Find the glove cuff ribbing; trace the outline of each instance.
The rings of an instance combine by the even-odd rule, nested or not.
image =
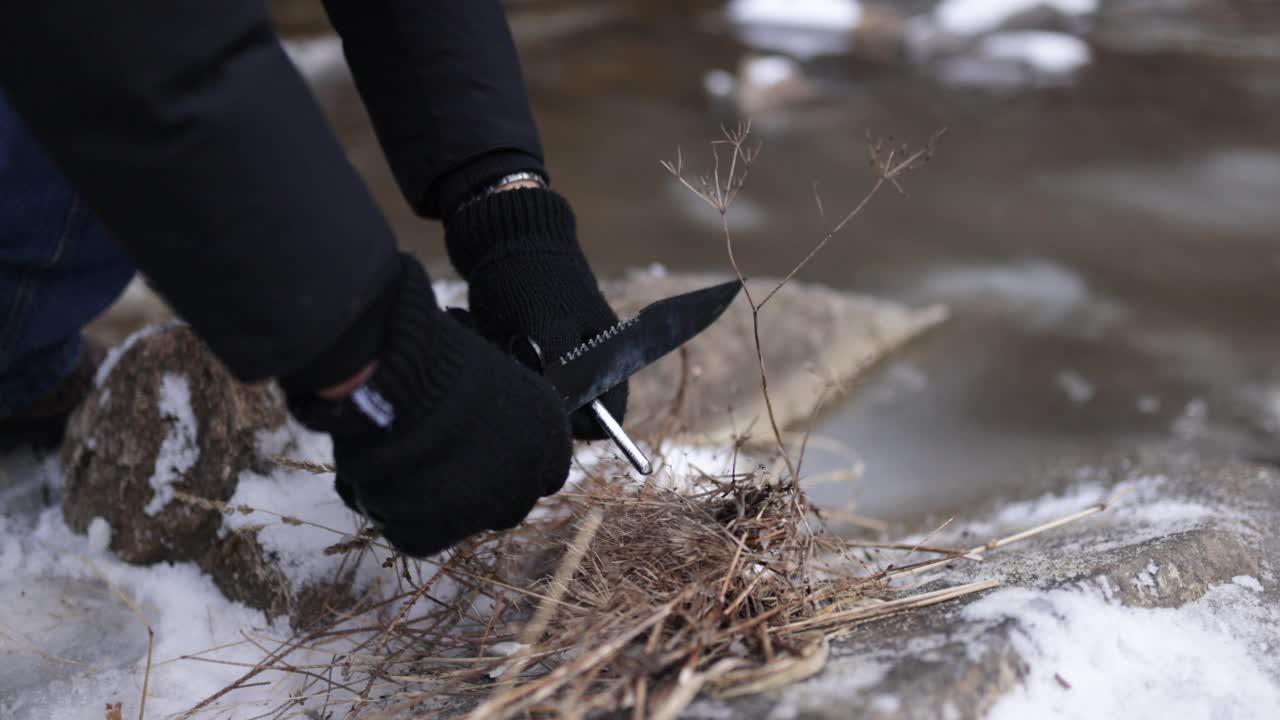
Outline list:
[[[563,254],[582,256],[582,251],[576,239],[576,221],[569,203],[556,192],[539,188],[522,188],[494,193],[463,206],[445,224],[447,249],[451,262],[464,279],[470,280],[482,266],[494,260],[519,254]]]

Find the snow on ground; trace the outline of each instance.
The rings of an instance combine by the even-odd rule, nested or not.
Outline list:
[[[728,7],[728,16],[736,23],[801,27],[831,30],[852,30],[857,24],[862,12],[860,4],[854,0],[732,0]]]
[[[710,97],[719,99],[732,98],[737,86],[737,80],[733,73],[726,70],[717,68],[709,71],[704,76],[703,83],[704,89]]]
[[[1170,481],[1165,475],[1140,475],[1127,479],[1113,487],[1095,478],[1091,468],[1082,467],[1076,472],[1079,482],[1061,493],[1053,493],[1027,501],[1005,503],[986,521],[969,523],[966,527],[976,535],[992,534],[1036,526],[1113,499],[1120,499],[1106,510],[1110,522],[1125,520],[1150,526],[1163,533],[1184,530],[1221,512],[1216,509],[1178,499],[1164,497],[1163,487]]]
[[[851,32],[858,24],[862,15],[861,5],[854,0],[732,0],[727,7],[727,14],[740,41],[749,46],[765,50],[784,53],[805,60],[822,55],[843,53],[848,50]]]
[[[0,622],[0,716],[9,720],[79,720],[102,717],[105,704],[123,703],[125,717],[137,717],[146,657],[146,626],[128,607],[127,598],[156,633],[147,704],[148,717],[168,717],[186,709],[242,674],[246,668],[181,658],[217,647],[223,648],[204,657],[226,662],[255,663],[263,654],[246,636],[272,647],[289,636],[286,626],[268,623],[262,613],[225,600],[209,578],[190,563],[136,567],[117,560],[106,548],[110,531],[104,522],[96,520],[89,535],[76,535],[64,524],[59,507],[45,509],[30,528],[13,518],[0,518],[0,572],[4,577]],[[286,694],[292,687],[290,680],[268,672],[263,680],[284,680],[282,686],[250,689],[236,701]],[[59,635],[40,630],[72,624],[80,633]],[[248,717],[256,713],[251,705],[227,712],[227,718]]]
[[[1090,48],[1085,41],[1072,35],[1058,32],[1028,30],[996,33],[982,39],[978,46],[978,54],[993,60],[1019,63],[1047,76],[1060,76],[1069,74],[1088,64],[1091,58]]]
[[[783,56],[772,55],[754,58],[744,64],[742,73],[744,82],[748,82],[760,86],[771,86],[780,84],[800,75],[799,66],[795,61]]]
[[[952,85],[996,89],[1020,88],[1029,85],[1053,85],[1067,81],[1093,58],[1090,46],[1081,38],[1069,33],[1037,29],[1019,29],[1012,19],[1040,9],[1075,18],[1087,17],[1096,11],[1097,0],[944,0],[931,13],[909,17],[903,30],[903,41],[909,56],[918,63],[937,61],[934,71],[942,82]]]
[[[162,718],[182,712],[242,675],[247,667],[263,657],[259,644],[272,649],[291,636],[286,620],[268,621],[261,612],[227,600],[193,562],[137,567],[120,562],[108,550],[111,528],[99,517],[84,536],[71,532],[56,505],[40,512],[36,518],[0,515],[0,661],[0,718],[7,720],[73,720],[102,717],[104,704],[122,702],[125,717],[137,716],[146,659],[146,624],[154,630],[153,665],[148,684],[147,717]],[[335,559],[318,552],[356,529],[355,519],[333,492],[331,477],[284,469],[269,478],[246,473],[232,503],[299,516],[337,531],[285,524],[261,512],[228,515],[229,527],[270,522],[258,535],[265,548],[279,552],[296,583],[313,579],[330,568]],[[298,686],[295,677],[265,672],[259,681],[271,684],[244,690],[218,705],[217,717],[233,720],[261,714],[265,703],[276,703]],[[285,433],[263,434],[264,449],[288,450],[288,456],[322,463],[329,459],[328,439],[294,427]],[[193,425],[188,401],[176,382],[161,396],[181,425]],[[292,663],[328,656],[291,654]],[[41,465],[42,472],[54,472],[52,459]]]
[[[246,666],[289,637],[288,627],[229,600],[191,563],[135,567],[116,560],[108,550],[110,528],[99,519],[85,536],[69,531],[56,505],[33,516],[0,514],[0,718],[16,720],[100,718],[105,703],[123,702],[125,717],[136,716],[146,658],[146,629],[139,615],[156,631],[146,716],[160,719],[182,712],[243,674]],[[1274,648],[1280,647],[1280,612],[1261,598],[1267,578],[1240,576],[1181,609],[1132,609],[1111,602],[1104,588],[1043,591],[1009,588],[988,594],[961,611],[970,621],[1016,617],[1026,630],[1014,640],[1031,668],[1025,686],[1004,697],[987,717],[997,720],[1026,717],[1254,717],[1280,703]],[[246,473],[232,502],[299,516],[333,530],[283,524],[262,513],[229,516],[230,527],[269,523],[258,536],[267,548],[297,561],[287,566],[295,583],[313,579],[329,569],[318,550],[354,528],[354,519],[332,493],[330,477],[285,469],[266,476]],[[1045,522],[1106,500],[1115,491],[1086,466],[1068,491],[1004,505],[985,519],[966,525],[972,533],[992,535]],[[1209,518],[1217,510],[1161,499],[1165,476],[1134,476],[1120,485],[1130,494],[1107,513],[1150,524],[1156,534]],[[255,681],[265,683],[223,698],[212,716],[232,720],[256,716],[300,687],[296,677],[266,672]],[[678,486],[680,479],[695,473],[724,474],[733,464],[732,452],[664,447],[656,481]],[[325,461],[330,451],[325,438],[294,429],[260,436],[261,449],[315,461]],[[614,454],[602,443],[581,451],[577,465],[586,468]],[[328,655],[292,654],[293,664],[328,660]],[[882,672],[868,667],[862,685],[870,688]],[[32,472],[32,482],[53,469],[50,461]]]
[[[1097,11],[1097,0],[943,0],[934,11],[934,17],[941,29],[955,34],[973,35],[995,30],[1012,17],[1042,7],[1049,8],[1070,16],[1087,15]]]
[[[124,717],[136,717],[146,664],[147,624],[154,630],[153,666],[148,681],[147,718],[165,718],[180,714],[235,680],[265,655],[261,647],[273,649],[292,637],[285,618],[270,623],[261,612],[227,600],[194,563],[160,564],[144,568],[125,564],[109,553],[110,526],[98,518],[85,536],[70,531],[56,505],[31,516],[0,513],[0,711],[3,720],[98,720],[106,704],[122,702]],[[332,476],[281,467],[269,475],[245,472],[229,505],[255,509],[226,515],[223,532],[263,525],[256,536],[266,550],[279,555],[279,565],[296,587],[331,577],[342,556],[325,556],[320,550],[357,532],[357,520],[332,490]],[[257,717],[301,687],[296,676],[267,671],[254,680],[264,685],[238,691],[214,705],[209,717],[232,720]],[[292,424],[279,431],[260,433],[258,441],[262,453],[321,463],[331,460],[329,439]],[[730,467],[728,453],[667,447],[655,479],[670,484],[696,470],[718,475]],[[2,457],[6,470],[20,469],[30,476],[3,490],[0,498],[27,494],[44,481],[60,485],[55,459],[33,464]],[[576,463],[586,468],[614,455],[604,443],[582,448]],[[356,582],[370,580],[381,571],[383,552],[369,555]],[[327,662],[332,653],[295,652],[289,656],[290,663]],[[183,416],[175,383],[166,395],[176,417]],[[432,593],[439,599],[452,593],[448,583],[439,583]],[[280,515],[298,517],[306,523],[281,522]]]
[[[1177,609],[1133,609],[1110,602],[1101,591],[1067,590],[1040,592],[1019,588],[1002,589],[985,596],[963,610],[966,620],[1017,619],[1023,630],[1014,634],[1013,643],[1030,668],[1023,685],[1002,698],[988,714],[989,720],[1020,720],[1024,718],[1125,718],[1135,720],[1176,718],[1262,718],[1280,708],[1280,685],[1275,651],[1280,644],[1280,612],[1261,599],[1258,579],[1245,576],[1212,588],[1202,598]]]

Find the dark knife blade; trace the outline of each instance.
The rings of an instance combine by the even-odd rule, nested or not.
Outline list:
[[[635,317],[621,322],[558,358],[546,358],[543,375],[560,393],[568,411],[573,412],[588,404],[635,373],[676,349],[708,327],[725,311],[740,290],[740,282],[734,280],[722,284],[659,300],[640,311]]]

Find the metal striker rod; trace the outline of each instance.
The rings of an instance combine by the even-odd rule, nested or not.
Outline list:
[[[652,471],[650,462],[625,432],[621,426],[598,399],[591,402],[590,408],[596,419],[633,466],[642,475],[649,475]]]

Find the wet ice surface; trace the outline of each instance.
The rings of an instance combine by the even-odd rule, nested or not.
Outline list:
[[[820,425],[821,434],[860,453],[866,465],[859,486],[822,485],[814,493],[831,505],[854,499],[866,515],[905,519],[965,512],[998,499],[1036,496],[1056,483],[1043,469],[1152,441],[1174,441],[1203,452],[1263,458],[1279,456],[1280,343],[1273,312],[1280,303],[1280,163],[1274,146],[1280,89],[1272,63],[1202,59],[1194,53],[1154,56],[1099,53],[1083,34],[1092,59],[1078,67],[1078,41],[1047,60],[1077,68],[1061,84],[1045,87],[1020,76],[1004,87],[954,86],[928,65],[897,64],[862,55],[857,42],[817,53],[749,47],[752,40],[705,2],[704,10],[645,8],[556,44],[527,47],[528,76],[557,187],[575,201],[584,243],[596,267],[607,274],[657,261],[678,270],[727,267],[716,214],[671,181],[657,165],[679,146],[692,164],[721,124],[738,120],[727,85],[747,54],[791,52],[818,98],[756,114],[753,127],[763,151],[730,219],[740,260],[748,274],[778,273],[791,266],[868,187],[864,131],[921,141],[940,126],[948,128],[933,163],[905,183],[909,197],[884,194],[801,275],[806,279],[917,304],[945,301],[955,310],[952,321],[872,372]],[[909,11],[990,28],[1022,3],[903,3]],[[1066,0],[1053,4],[1073,21],[1090,19],[1094,2]],[[816,474],[848,463],[815,450],[808,469]],[[414,241],[431,257],[439,252],[414,229]],[[814,204],[814,187],[822,196],[825,221]],[[1187,93],[1187,87],[1213,87],[1214,93]],[[707,73],[716,69],[710,93],[703,87]]]

